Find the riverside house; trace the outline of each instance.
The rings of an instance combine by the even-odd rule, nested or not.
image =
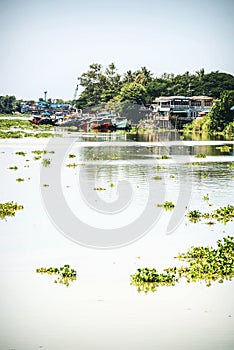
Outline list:
[[[158,119],[162,118],[167,119],[172,119],[176,117],[180,120],[190,121],[198,117],[206,115],[212,107],[214,98],[206,96],[195,96],[191,97],[179,96],[170,96],[166,97],[162,96],[155,99],[152,103],[154,119]]]

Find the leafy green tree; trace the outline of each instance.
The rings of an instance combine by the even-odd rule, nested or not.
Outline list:
[[[135,82],[136,78],[136,73],[131,71],[132,70],[129,70],[124,74],[123,79],[123,83],[128,83]]]
[[[204,75],[202,79],[202,93],[205,95],[212,96],[216,98],[219,98],[224,90],[234,90],[234,78],[231,74],[223,73],[216,71],[217,72],[212,72]]]
[[[234,90],[234,76],[226,73],[221,73],[218,71],[206,74],[204,68],[197,70],[194,75],[187,71],[183,74],[177,75],[170,73],[165,73],[159,78],[154,78],[153,74],[145,66],[134,72],[129,70],[121,77],[117,72],[116,66],[112,62],[103,72],[103,68],[98,62],[90,65],[88,71],[82,74],[78,79],[84,89],[76,102],[77,108],[82,108],[97,105],[102,103],[107,104],[119,103],[115,101],[134,103],[151,103],[157,96],[165,96],[176,95],[183,96],[206,95],[219,98],[224,90]]]
[[[81,95],[81,96],[78,100],[78,104],[82,104],[83,101],[86,101],[87,106],[96,105],[102,102],[107,102],[117,95],[120,90],[121,82],[120,83],[121,76],[117,72],[116,66],[112,62],[103,73],[102,69],[102,65],[96,63],[89,66],[89,70],[81,75],[78,79],[80,83],[84,88],[84,90]]]
[[[146,88],[141,84],[134,82],[130,83],[127,83],[122,86],[120,93],[120,101],[123,102],[134,103],[139,104],[143,104],[145,101]]]
[[[153,80],[153,73],[148,70],[147,69],[146,67],[142,67],[140,71],[139,69],[135,74],[136,75],[135,79],[135,82],[142,85],[143,86],[145,86]]]
[[[16,100],[15,96],[11,96],[5,95],[7,96],[0,96],[0,113],[5,114],[11,114],[15,111],[16,105]]]
[[[223,130],[229,123],[233,121],[234,113],[234,112],[230,110],[231,108],[234,104],[234,90],[230,90],[232,91],[224,91],[221,95],[220,99],[215,101],[214,105],[213,106],[208,115],[210,119],[210,130],[212,131],[216,130],[217,131],[223,131]]]

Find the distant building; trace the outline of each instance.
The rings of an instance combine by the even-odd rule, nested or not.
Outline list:
[[[155,99],[152,103],[153,110],[154,116],[154,120],[161,117],[169,119],[175,117],[181,120],[185,120],[189,121],[196,118],[196,117],[204,115],[208,113],[211,108],[213,104],[213,98],[205,96],[195,96],[191,97],[181,96],[170,96],[166,97],[162,96]]]

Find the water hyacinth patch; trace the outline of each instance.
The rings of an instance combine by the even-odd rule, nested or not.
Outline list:
[[[100,160],[119,160],[120,158],[118,154],[117,153],[107,154],[103,152],[99,152],[101,153],[94,153],[91,155],[93,156],[86,159],[87,161]]]
[[[185,163],[185,165],[192,166],[199,166],[202,164],[199,162],[187,162],[189,163]]]
[[[225,145],[223,146],[216,147],[217,150],[220,150],[220,152],[225,153],[229,153],[232,148],[233,147]]]
[[[158,176],[154,176],[153,178],[152,176],[152,180],[162,180],[162,177]]]
[[[233,221],[234,217],[234,206],[230,205],[228,205],[228,206],[217,209],[215,209],[212,213],[212,218],[216,219],[218,221],[225,223],[231,221]]]
[[[12,202],[0,203],[0,219],[5,219],[5,217],[10,216],[10,217],[15,216],[16,211],[19,210],[23,210],[23,205],[20,205],[11,201]]]
[[[26,156],[27,153],[26,152],[18,151],[20,152],[15,152],[16,155]]]
[[[45,150],[35,150],[31,152],[34,154],[39,155],[47,154],[46,153],[48,152]]]
[[[7,169],[12,170],[18,170],[18,167],[16,166],[11,166]]]
[[[169,272],[163,273],[158,273],[156,269],[140,268],[139,268],[136,273],[130,276],[131,280],[130,284],[136,286],[138,290],[138,292],[144,292],[146,293],[150,291],[155,292],[159,286],[174,286],[176,282],[176,275]]]
[[[64,265],[63,267],[57,268],[52,267],[46,268],[44,267],[36,269],[36,273],[47,274],[52,275],[56,275],[57,277],[54,281],[54,283],[58,283],[66,285],[68,287],[70,282],[72,282],[76,280],[77,274],[76,270],[69,267],[71,266],[68,265]]]
[[[177,269],[178,278],[185,277],[188,283],[189,282],[205,281],[207,286],[210,286],[212,281],[217,281],[220,283],[222,283],[224,279],[231,280],[234,276],[234,237],[229,236],[217,241],[217,248],[201,247],[191,247],[186,253],[180,254],[177,257],[179,260],[188,262],[189,266],[182,267]]]
[[[206,173],[201,173],[201,178],[205,178],[204,179],[208,177],[208,174]]]
[[[214,210],[210,213],[202,213],[198,210],[195,210],[191,211],[187,214],[187,218],[192,222],[195,223],[199,221],[203,218],[204,219],[213,219],[219,222],[221,222],[225,224],[229,222],[229,221],[233,221],[234,217],[234,206],[232,205],[227,205],[229,206],[222,207]],[[206,199],[202,198],[205,200],[208,200]]]
[[[209,201],[209,194],[205,194],[207,195],[204,195],[202,199],[205,201]]]
[[[196,155],[195,154],[195,158],[206,158],[206,155],[201,153]]]
[[[22,178],[17,178],[16,181],[19,182],[24,182],[24,179]]]
[[[45,167],[49,167],[51,164],[51,159],[47,158],[44,158],[42,161],[42,165]]]
[[[67,164],[66,167],[71,168],[75,168],[80,165],[75,163],[69,163],[71,164]]]
[[[192,210],[194,211],[190,211],[187,215],[187,217],[189,220],[190,221],[195,223],[201,220],[202,214],[199,210]]]
[[[163,160],[170,159],[171,159],[171,157],[167,155],[163,155],[159,158]]]
[[[162,204],[158,204],[157,207],[161,207],[165,209],[166,210],[170,210],[174,209],[175,205],[174,203],[167,201],[166,201]]]
[[[187,266],[175,267],[171,267],[164,269],[164,273],[159,274],[155,269],[147,269],[149,268],[138,269],[134,275],[131,275],[131,284],[137,287],[139,292],[143,291],[146,292],[152,291],[152,292],[156,291],[158,286],[174,286],[181,278],[185,278],[188,283],[193,282],[203,282],[203,280],[208,287],[213,282],[217,281],[222,284],[224,280],[232,280],[234,276],[234,237],[229,236],[217,241],[217,248],[207,247],[190,247],[186,253],[178,254],[177,259],[186,262]]]
[[[157,165],[158,166],[156,166],[153,168],[157,171],[164,170],[166,169],[166,167]]]
[[[234,167],[234,162],[232,163],[227,164],[227,167],[231,169],[233,169]]]

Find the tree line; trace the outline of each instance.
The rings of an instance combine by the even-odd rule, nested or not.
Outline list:
[[[88,71],[78,77],[79,84],[84,88],[76,103],[78,108],[85,108],[102,104],[106,109],[114,110],[118,109],[118,104],[124,103],[149,104],[157,97],[162,96],[193,96],[206,95],[219,99],[223,91],[234,90],[234,77],[233,75],[217,71],[206,73],[203,68],[197,71],[193,74],[187,71],[183,74],[175,75],[172,73],[165,73],[160,77],[155,77],[153,73],[145,67],[135,71],[129,70],[121,76],[118,72],[116,66],[113,62],[105,68],[101,64],[95,63],[90,65]]]

